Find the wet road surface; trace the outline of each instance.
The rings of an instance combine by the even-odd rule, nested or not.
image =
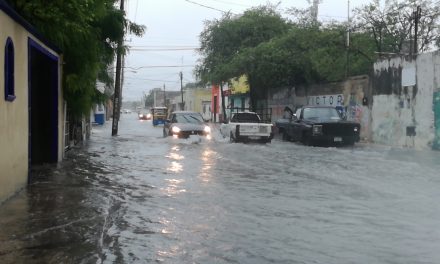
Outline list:
[[[232,144],[215,132],[212,140],[162,138],[162,128],[152,126],[150,121],[139,122],[134,114],[124,114],[119,125],[119,137],[111,137],[111,122],[102,127],[94,127],[91,140],[83,146],[69,151],[65,161],[57,165],[37,167],[33,174],[35,182],[16,196],[0,206],[0,263],[339,263],[440,263],[440,154],[436,152],[424,152],[361,144],[351,148],[328,148],[308,147],[275,139],[271,144]]]

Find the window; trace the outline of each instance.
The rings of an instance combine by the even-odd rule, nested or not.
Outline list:
[[[14,84],[15,86],[14,73],[14,48],[13,43],[11,38],[8,38],[6,42],[5,49],[5,62],[4,66],[5,86],[5,100],[8,101],[14,101],[16,97],[15,96],[15,89]]]

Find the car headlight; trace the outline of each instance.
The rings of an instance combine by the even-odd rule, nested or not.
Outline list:
[[[204,132],[209,133],[211,132],[211,128],[209,126],[205,126],[204,128]]]
[[[142,118],[144,116],[141,114],[139,114],[139,118]]]
[[[313,125],[313,128],[312,129],[313,135],[318,135],[322,134],[322,125]]]
[[[147,118],[151,118],[151,114],[147,114]]]
[[[174,126],[173,128],[172,126],[172,132],[177,134],[178,133],[182,130],[178,127]]]
[[[358,132],[359,128],[358,127],[354,127],[354,132]]]

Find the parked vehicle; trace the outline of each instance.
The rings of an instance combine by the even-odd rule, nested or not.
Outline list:
[[[330,144],[349,145],[353,145],[360,140],[360,124],[355,122],[347,121],[342,118],[339,113],[334,107],[318,106],[305,106],[298,109],[291,119],[283,131],[283,139],[291,141],[299,141],[306,145]]]
[[[176,111],[171,113],[169,119],[165,120],[165,123],[163,129],[163,137],[174,136],[180,138],[187,138],[192,135],[207,136],[209,139],[211,132],[211,128],[205,123],[201,114],[196,112],[188,111]]]
[[[280,134],[283,134],[284,131],[290,122],[294,113],[291,108],[290,108],[286,106],[284,109],[284,112],[283,117],[275,121],[275,126]]]
[[[152,121],[153,126],[156,126],[160,124],[164,124],[167,116],[167,107],[153,107],[152,109],[151,107]]]
[[[229,122],[221,125],[220,127],[220,131],[224,137],[229,136],[231,142],[245,142],[254,141],[258,142],[267,143],[271,142],[273,135],[272,128],[272,124],[263,123],[259,115],[254,112],[239,112],[234,114]]]

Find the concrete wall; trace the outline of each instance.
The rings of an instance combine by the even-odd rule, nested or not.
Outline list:
[[[434,92],[440,90],[439,75],[440,56],[439,52],[419,54],[416,59],[402,56],[386,59],[374,64],[372,121],[373,139],[376,142],[394,146],[413,147],[417,149],[421,149],[432,148],[435,136],[434,113],[433,109],[434,97]]]
[[[0,23],[1,27],[0,34],[0,89],[1,93],[0,102],[0,203],[25,186],[28,180],[29,135],[28,90],[28,39],[29,37],[44,47],[47,47],[37,39],[23,27],[1,9],[0,10]],[[14,48],[15,78],[15,91],[16,99],[12,102],[5,101],[4,96],[5,85],[4,66],[4,49],[6,41],[9,36],[13,40]],[[63,97],[60,83],[59,82],[58,119],[58,160],[61,160],[64,152],[63,137],[64,115]],[[48,51],[54,52],[47,48]]]
[[[0,34],[0,89],[1,93],[0,100],[0,201],[7,198],[15,192],[26,185],[28,173],[28,102],[27,76],[28,72],[27,63],[27,31],[18,25],[8,16],[0,10],[0,23],[1,27]],[[12,38],[14,44],[15,54],[15,91],[16,99],[12,102],[5,101],[4,96],[4,63],[5,59],[4,46],[8,37]]]

